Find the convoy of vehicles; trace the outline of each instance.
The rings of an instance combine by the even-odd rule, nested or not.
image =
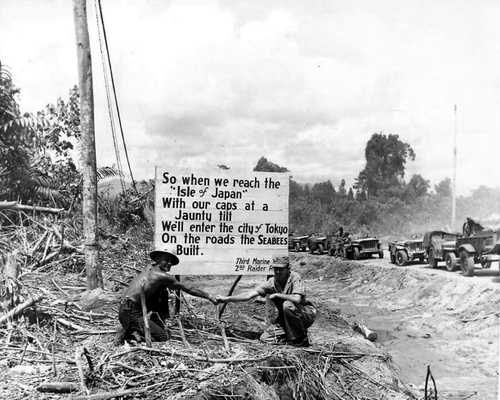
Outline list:
[[[426,260],[432,268],[438,268],[440,262],[445,262],[445,266],[448,271],[455,271],[459,269],[467,276],[473,276],[476,268],[491,268],[493,263],[497,263],[500,271],[500,230],[485,229],[479,224],[468,217],[464,224],[462,234],[436,230],[426,232],[423,237],[389,242],[390,262],[401,267],[415,261],[423,264]],[[376,255],[383,259],[383,252],[380,241],[375,237],[351,238],[349,234],[340,229],[338,233],[333,235],[327,235],[323,233],[314,233],[310,235],[289,235],[289,250],[304,251],[308,250],[311,254],[315,253],[356,260],[365,257]]]

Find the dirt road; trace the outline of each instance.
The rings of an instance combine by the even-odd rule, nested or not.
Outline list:
[[[460,279],[479,280],[489,280],[495,283],[500,283],[500,270],[498,262],[493,262],[491,269],[481,269],[479,263],[476,267],[474,277],[464,277],[459,269],[454,272],[450,272],[445,269],[445,262],[438,262],[438,268],[435,269],[430,267],[429,264],[421,264],[417,262],[412,262],[402,268],[408,269],[417,270],[425,274],[430,274],[436,276],[441,276],[452,279],[455,277],[460,277]],[[375,265],[385,267],[394,267],[394,264],[390,263],[389,251],[384,251],[384,258],[380,259],[376,257],[358,260],[357,263],[364,264]]]
[[[293,262],[306,278],[310,295],[321,305],[323,315],[311,329],[313,340],[320,341],[328,336],[329,320],[325,316],[340,310],[354,320],[363,322],[378,333],[378,342],[390,352],[403,380],[417,388],[423,387],[427,365],[430,365],[440,393],[440,399],[497,399],[498,355],[498,317],[500,313],[500,281],[497,267],[492,270],[478,271],[477,276],[471,278],[422,265],[399,267],[390,264],[388,258],[346,262],[331,257],[296,253],[293,257]]]

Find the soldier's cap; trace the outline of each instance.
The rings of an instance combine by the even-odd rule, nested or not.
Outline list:
[[[289,257],[287,256],[279,256],[277,257],[273,257],[273,260],[271,266],[273,268],[285,268],[289,267]]]
[[[150,252],[150,256],[152,260],[156,262],[159,257],[161,256],[165,256],[165,255],[169,257],[169,261],[171,265],[175,265],[179,264],[179,260],[177,256],[174,254],[168,251],[164,250],[154,250]]]

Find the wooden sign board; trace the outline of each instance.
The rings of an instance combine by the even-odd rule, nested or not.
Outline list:
[[[271,264],[273,257],[288,255],[288,213],[289,175],[284,173],[253,172],[249,173],[236,173],[231,170],[198,171],[156,167],[155,174],[155,228],[154,243],[155,249],[171,251],[181,259],[179,265],[172,267],[171,272],[176,275],[267,275],[272,274]]]

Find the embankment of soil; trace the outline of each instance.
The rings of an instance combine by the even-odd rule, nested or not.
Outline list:
[[[500,300],[500,284],[490,280],[472,280],[456,274],[435,274],[407,268],[393,267],[348,262],[325,256],[313,256],[306,254],[294,254],[292,258],[294,267],[307,279],[310,298],[314,298],[321,306],[323,313],[331,314],[332,310],[338,310],[354,320],[359,320],[378,332],[379,341],[393,357],[403,380],[420,388],[425,380],[426,365],[430,365],[442,393],[477,393],[478,399],[496,399],[498,368],[498,320]],[[320,318],[319,323],[312,328],[313,335],[321,338],[329,328]]]

